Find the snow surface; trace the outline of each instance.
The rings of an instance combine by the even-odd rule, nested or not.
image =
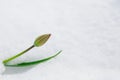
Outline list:
[[[0,62],[0,76],[5,70],[5,68],[2,62]]]
[[[43,58],[52,55],[59,50],[63,50],[62,54],[51,60],[45,63],[40,64],[35,66],[18,68],[11,68],[7,67],[5,72],[0,80],[120,80],[120,4],[120,0],[1,0],[0,3],[0,57],[1,61],[23,50],[33,44],[34,39],[38,36],[45,33],[52,33],[52,37],[50,39],[43,47],[34,49],[18,59],[12,62],[13,63],[25,61],[33,60]]]

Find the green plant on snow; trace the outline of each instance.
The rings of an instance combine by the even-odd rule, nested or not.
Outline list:
[[[29,62],[25,62],[11,65],[7,63],[19,57],[27,52],[35,47],[39,47],[44,45],[48,40],[50,38],[51,34],[45,34],[40,36],[34,41],[34,44],[25,50],[19,53],[14,56],[11,57],[3,61],[3,64],[6,66],[15,67],[28,66],[37,64],[42,63],[51,59],[55,57],[61,53],[62,51],[57,52],[56,54],[46,58],[35,61]]]

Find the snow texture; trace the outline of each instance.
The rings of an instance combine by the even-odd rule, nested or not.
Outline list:
[[[16,54],[25,49],[33,44],[35,38],[42,34],[51,32],[52,36],[48,42],[44,46],[40,48],[36,48],[12,62],[11,64],[19,62],[36,60],[55,54],[58,50],[63,50],[62,54],[51,60],[45,63],[40,64],[35,66],[26,67],[12,68],[7,67],[5,72],[0,80],[120,80],[120,4],[120,0],[1,0],[0,3],[0,59],[1,61],[11,56]]]
[[[0,62],[0,76],[5,70],[5,68],[2,62]]]

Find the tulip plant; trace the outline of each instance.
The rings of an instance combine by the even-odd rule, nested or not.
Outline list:
[[[51,59],[55,57],[59,54],[62,52],[60,51],[54,55],[50,56],[46,58],[35,61],[29,62],[24,62],[16,64],[11,64],[13,65],[9,64],[8,63],[14,60],[27,52],[35,47],[39,47],[44,45],[48,40],[50,38],[51,34],[46,34],[39,36],[34,42],[34,44],[25,50],[17,54],[16,55],[9,58],[3,61],[3,64],[6,66],[13,67],[17,67],[28,66],[37,64],[42,63]]]

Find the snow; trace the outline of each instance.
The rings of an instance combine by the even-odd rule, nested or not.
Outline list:
[[[5,70],[5,68],[1,60],[0,62],[0,80],[2,79],[2,74]]]
[[[0,62],[0,74],[2,74],[5,70],[5,68],[2,62]]]
[[[35,38],[42,34],[51,32],[52,36],[48,42],[44,46],[40,48],[36,48],[12,62],[10,63],[15,63],[19,62],[36,60],[42,58],[52,55],[59,50],[63,50],[62,54],[51,60],[45,63],[40,64],[35,66],[14,68],[7,67],[5,72],[2,75],[2,80],[57,80],[113,80],[120,80],[120,61],[119,63],[120,57],[120,16],[120,0],[46,0],[42,1],[38,0],[1,0],[0,3],[0,61],[1,61],[11,56],[16,54],[25,49],[33,44]]]

